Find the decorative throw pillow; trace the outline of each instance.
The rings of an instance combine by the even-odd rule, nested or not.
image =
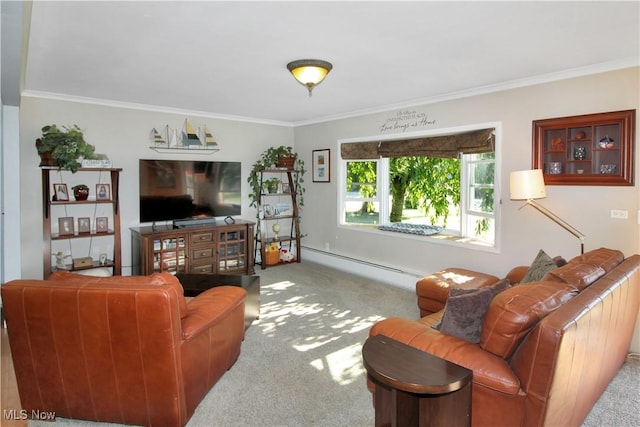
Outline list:
[[[552,258],[548,255],[541,249],[538,253],[536,257],[523,278],[520,282],[521,284],[524,283],[532,282],[541,280],[548,272],[558,267]]]
[[[567,264],[567,261],[561,256],[555,256],[553,259],[553,260],[557,267],[561,267]]]
[[[479,343],[481,335],[483,321],[487,310],[491,302],[496,295],[509,287],[509,281],[504,279],[491,286],[478,289],[466,289],[452,288],[448,299],[447,300],[441,322],[433,327],[444,333],[463,339],[472,343]]]

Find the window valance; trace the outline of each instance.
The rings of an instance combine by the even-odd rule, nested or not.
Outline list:
[[[495,143],[494,128],[490,128],[455,134],[402,140],[343,143],[341,147],[341,155],[343,159],[376,159],[385,157],[427,156],[437,158],[455,158],[461,153],[467,154],[491,152],[495,150]]]

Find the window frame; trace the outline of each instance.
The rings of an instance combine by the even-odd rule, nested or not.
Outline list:
[[[344,143],[403,140],[411,138],[432,137],[483,129],[491,127],[495,129],[494,168],[494,205],[493,214],[472,210],[468,206],[470,186],[469,172],[471,163],[486,162],[488,160],[471,161],[466,154],[460,157],[461,178],[460,189],[460,206],[461,214],[460,235],[440,234],[435,236],[421,236],[402,233],[397,233],[397,237],[403,238],[424,240],[432,243],[462,246],[474,249],[495,252],[499,252],[500,244],[500,217],[501,195],[500,187],[501,177],[501,122],[491,122],[478,124],[383,136],[379,135],[369,137],[344,139],[338,140],[338,153],[340,153],[340,146]],[[359,161],[373,161],[377,163],[377,183],[376,198],[379,205],[379,218],[388,218],[390,213],[389,192],[389,158],[369,159],[351,159],[345,160],[340,157],[340,167],[338,171],[337,212],[337,227],[351,230],[388,235],[388,232],[378,230],[376,226],[364,224],[350,224],[345,221],[345,202],[350,201],[366,201],[363,199],[346,198],[346,168],[348,162]],[[494,221],[494,239],[493,244],[483,240],[466,237],[469,228],[467,219],[469,215],[477,216],[492,216]],[[448,236],[443,240],[442,235]]]

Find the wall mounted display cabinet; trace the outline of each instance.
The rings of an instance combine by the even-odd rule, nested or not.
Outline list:
[[[532,165],[534,169],[542,169],[546,185],[603,185],[620,186],[633,185],[634,175],[634,144],[635,110],[619,111],[539,120],[533,121],[533,154]]]

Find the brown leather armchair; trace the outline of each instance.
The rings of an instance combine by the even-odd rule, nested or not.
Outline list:
[[[186,424],[205,395],[238,358],[244,333],[244,303],[247,291],[239,287],[222,286],[211,289],[188,301],[183,296],[181,285],[175,277],[165,273],[151,276],[99,278],[63,273],[54,275],[48,280],[15,280],[1,287],[11,349],[22,407],[25,411],[53,411],[59,417],[138,425],[181,426]]]

